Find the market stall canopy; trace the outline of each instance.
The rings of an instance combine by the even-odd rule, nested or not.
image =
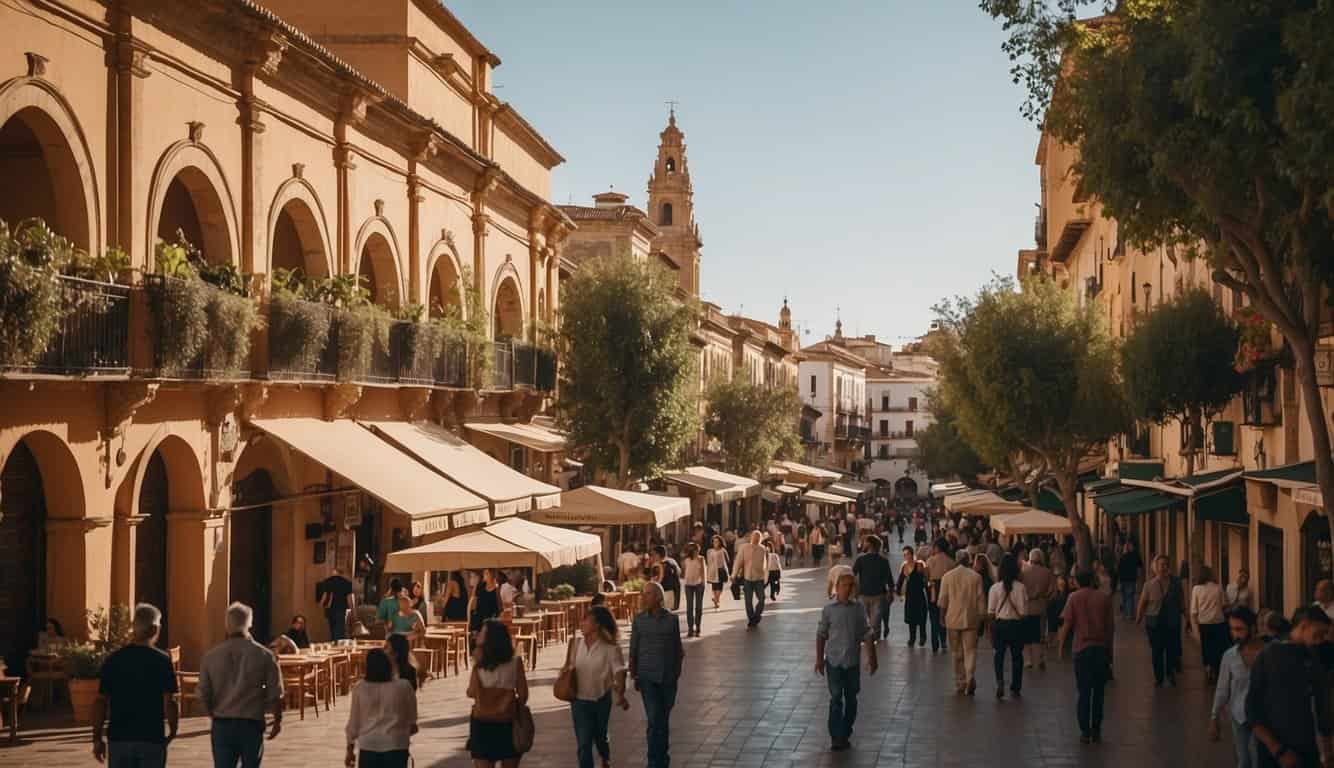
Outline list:
[[[686,498],[593,486],[584,487],[560,494],[559,507],[538,510],[531,519],[542,523],[597,525],[624,525],[647,524],[659,528],[691,516],[690,502]]]
[[[719,503],[741,498],[741,493],[733,484],[708,478],[683,470],[663,472],[663,478],[667,483],[688,488],[697,491],[705,492],[713,501]]]
[[[944,500],[944,508],[948,511],[953,511],[962,504],[980,499],[989,498],[997,496],[994,492],[986,489],[977,489],[949,495]]]
[[[954,494],[966,492],[970,490],[966,485],[960,482],[934,484],[929,487],[930,495],[937,498],[945,497]]]
[[[490,506],[492,519],[509,516],[536,508],[543,509],[555,506],[560,502],[560,489],[527,476],[496,460],[484,452],[439,426],[430,423],[377,421],[364,423],[379,435],[453,481],[487,500]]]
[[[317,418],[293,417],[251,420],[252,425],[333,472],[411,519],[411,535],[419,536],[488,521],[488,505],[486,500],[451,481],[351,420],[325,421]]]
[[[853,500],[859,499],[866,492],[861,489],[853,487],[842,482],[836,482],[823,489],[829,492],[843,496]]]
[[[1054,535],[1069,534],[1073,529],[1071,522],[1065,517],[1034,509],[1028,508],[1024,511],[1013,514],[997,515],[990,519],[991,529],[1002,535],[1033,534],[1049,534]]]
[[[1026,505],[1007,500],[994,492],[986,491],[979,494],[955,494],[945,497],[944,503],[947,510],[971,516],[985,516],[1016,513],[1028,508]]]
[[[781,460],[774,463],[787,470],[789,479],[798,482],[810,482],[824,484],[837,481],[842,477],[841,473],[816,467],[792,461]]]
[[[464,425],[467,429],[489,435],[540,452],[562,452],[566,450],[566,438],[562,433],[534,423],[469,422]]]
[[[560,566],[573,565],[583,559],[600,555],[602,544],[599,536],[540,524],[517,518],[506,518],[481,528],[428,544],[390,553],[385,560],[385,571],[400,573],[417,573],[429,571],[454,571],[468,569],[529,567],[539,574]]]
[[[762,486],[758,481],[742,476],[724,472],[710,467],[700,466],[686,467],[686,472],[721,482],[728,483],[741,492],[742,497],[757,496]]]
[[[847,497],[828,493],[818,490],[811,490],[804,493],[801,497],[803,501],[822,504],[843,505],[851,503],[852,499]]]
[[[802,493],[802,489],[798,487],[786,484],[778,484],[773,490],[783,495],[794,495]]]

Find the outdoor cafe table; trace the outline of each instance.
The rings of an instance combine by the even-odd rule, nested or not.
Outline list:
[[[298,655],[280,655],[278,659],[280,668],[293,669],[299,670],[297,691],[298,701],[303,707],[307,686],[306,682],[308,674],[313,670],[316,674],[315,693],[317,715],[321,690],[318,681],[320,675],[329,673],[331,666],[327,658],[320,656]],[[326,688],[324,698],[325,710],[328,711],[331,703],[332,681]]]
[[[551,642],[564,642],[566,637],[566,613],[562,610],[542,610],[528,613],[522,618],[534,618],[540,620],[541,626],[538,633],[539,643],[543,646]]]
[[[11,744],[17,741],[19,698],[21,687],[22,677],[0,677],[0,697],[9,702],[3,717],[9,731],[9,740]]]
[[[468,651],[466,630],[461,628],[432,626],[428,628],[423,638],[423,642],[429,647],[436,648],[443,652],[439,657],[438,665],[442,673],[446,673],[449,663],[449,655],[453,657],[454,675],[460,675],[460,661],[466,657]],[[452,645],[454,652],[450,655],[449,650]]]

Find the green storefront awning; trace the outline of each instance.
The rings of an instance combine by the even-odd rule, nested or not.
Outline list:
[[[1194,510],[1198,519],[1233,525],[1248,526],[1250,517],[1247,512],[1244,488],[1237,484],[1219,491],[1201,495],[1194,499]]]
[[[1120,479],[1127,479],[1147,481],[1151,481],[1163,476],[1164,470],[1163,463],[1159,461],[1143,462],[1123,462],[1119,464],[1118,472]]]
[[[1138,489],[1102,496],[1094,499],[1095,504],[1101,507],[1109,514],[1117,516],[1143,514],[1170,507],[1181,503],[1182,498],[1150,490]]]
[[[1042,511],[1065,514],[1065,506],[1058,493],[1048,488],[1043,488],[1038,495],[1036,508]]]
[[[1181,483],[1192,487],[1196,487],[1214,482],[1230,475],[1233,475],[1241,471],[1240,469],[1227,469],[1216,471],[1201,473],[1185,477],[1178,479]]]
[[[1316,483],[1314,461],[1309,461],[1277,467],[1270,469],[1246,472],[1244,476],[1250,479],[1273,481],[1281,483]]]
[[[1083,487],[1086,493],[1097,493],[1106,492],[1114,489],[1120,485],[1120,480],[1116,478],[1110,478],[1106,479],[1100,479],[1090,482],[1085,483]]]
[[[1016,487],[1011,487],[1002,490],[998,493],[1004,500],[1017,502],[1025,500],[1026,498],[1024,491],[1020,488]]]

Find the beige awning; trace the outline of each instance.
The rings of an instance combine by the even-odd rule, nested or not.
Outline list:
[[[481,528],[425,545],[390,553],[385,562],[386,572],[454,571],[468,569],[530,567],[538,574],[560,566],[573,565],[583,559],[601,555],[602,543],[599,536],[535,523],[518,518],[507,518]]]
[[[663,478],[665,482],[679,486],[684,486],[694,491],[706,493],[711,501],[719,503],[741,498],[741,493],[733,484],[708,478],[683,470],[663,472]]]
[[[648,524],[659,528],[691,515],[690,501],[686,498],[591,486],[561,493],[559,506],[535,512],[532,519],[539,522],[559,524],[614,525]]]
[[[997,515],[990,520],[991,529],[1002,535],[1027,534],[1069,534],[1074,527],[1066,517],[1026,507],[1024,511],[1013,514]]]
[[[767,488],[761,491],[761,498],[766,501],[777,504],[781,502],[783,498],[782,494]]]
[[[486,434],[541,452],[563,452],[566,448],[566,437],[561,433],[533,423],[470,422],[465,425],[468,429]]]
[[[723,483],[728,483],[734,489],[740,493],[740,497],[750,497],[758,494],[762,485],[757,481],[746,477],[724,472],[707,466],[692,466],[685,468],[686,472]]]
[[[828,486],[825,490],[840,495],[848,497],[852,499],[857,499],[866,493],[865,489],[855,487],[845,483],[837,482]]]
[[[803,490],[800,488],[795,486],[784,484],[779,484],[773,489],[779,493],[785,495],[791,495],[800,494]]]
[[[945,497],[943,502],[944,508],[948,511],[952,511],[962,504],[989,497],[998,496],[993,492],[986,489],[978,489],[949,495]]]
[[[251,420],[254,426],[347,480],[387,505],[411,518],[411,535],[420,536],[487,521],[488,505],[485,500],[423,465],[416,459],[393,446],[351,420],[326,421],[314,418],[294,417]]]
[[[828,493],[818,490],[811,490],[804,493],[801,497],[803,501],[814,503],[824,504],[845,505],[853,501],[847,497]]]
[[[492,519],[509,516],[536,508],[542,509],[556,506],[560,500],[560,489],[527,476],[496,460],[479,449],[437,425],[421,422],[417,423],[379,421],[367,423],[375,432],[455,482],[487,500],[490,505]]]
[[[788,471],[790,479],[825,484],[839,480],[842,476],[839,472],[823,469],[792,461],[781,460],[774,463]]]
[[[1019,513],[1029,508],[1025,504],[1009,501],[990,491],[984,491],[976,494],[969,493],[952,495],[945,498],[945,505],[948,510],[971,516],[984,516]]]

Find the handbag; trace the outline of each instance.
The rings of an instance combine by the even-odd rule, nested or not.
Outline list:
[[[535,725],[530,708],[525,704],[518,704],[516,699],[516,707],[512,727],[512,738],[515,751],[521,755],[527,753],[532,749],[535,737]]]
[[[553,687],[553,694],[556,699],[567,702],[573,701],[576,697],[577,689],[576,672],[574,664],[575,644],[578,638],[571,638],[567,655],[566,663],[561,669]]]

